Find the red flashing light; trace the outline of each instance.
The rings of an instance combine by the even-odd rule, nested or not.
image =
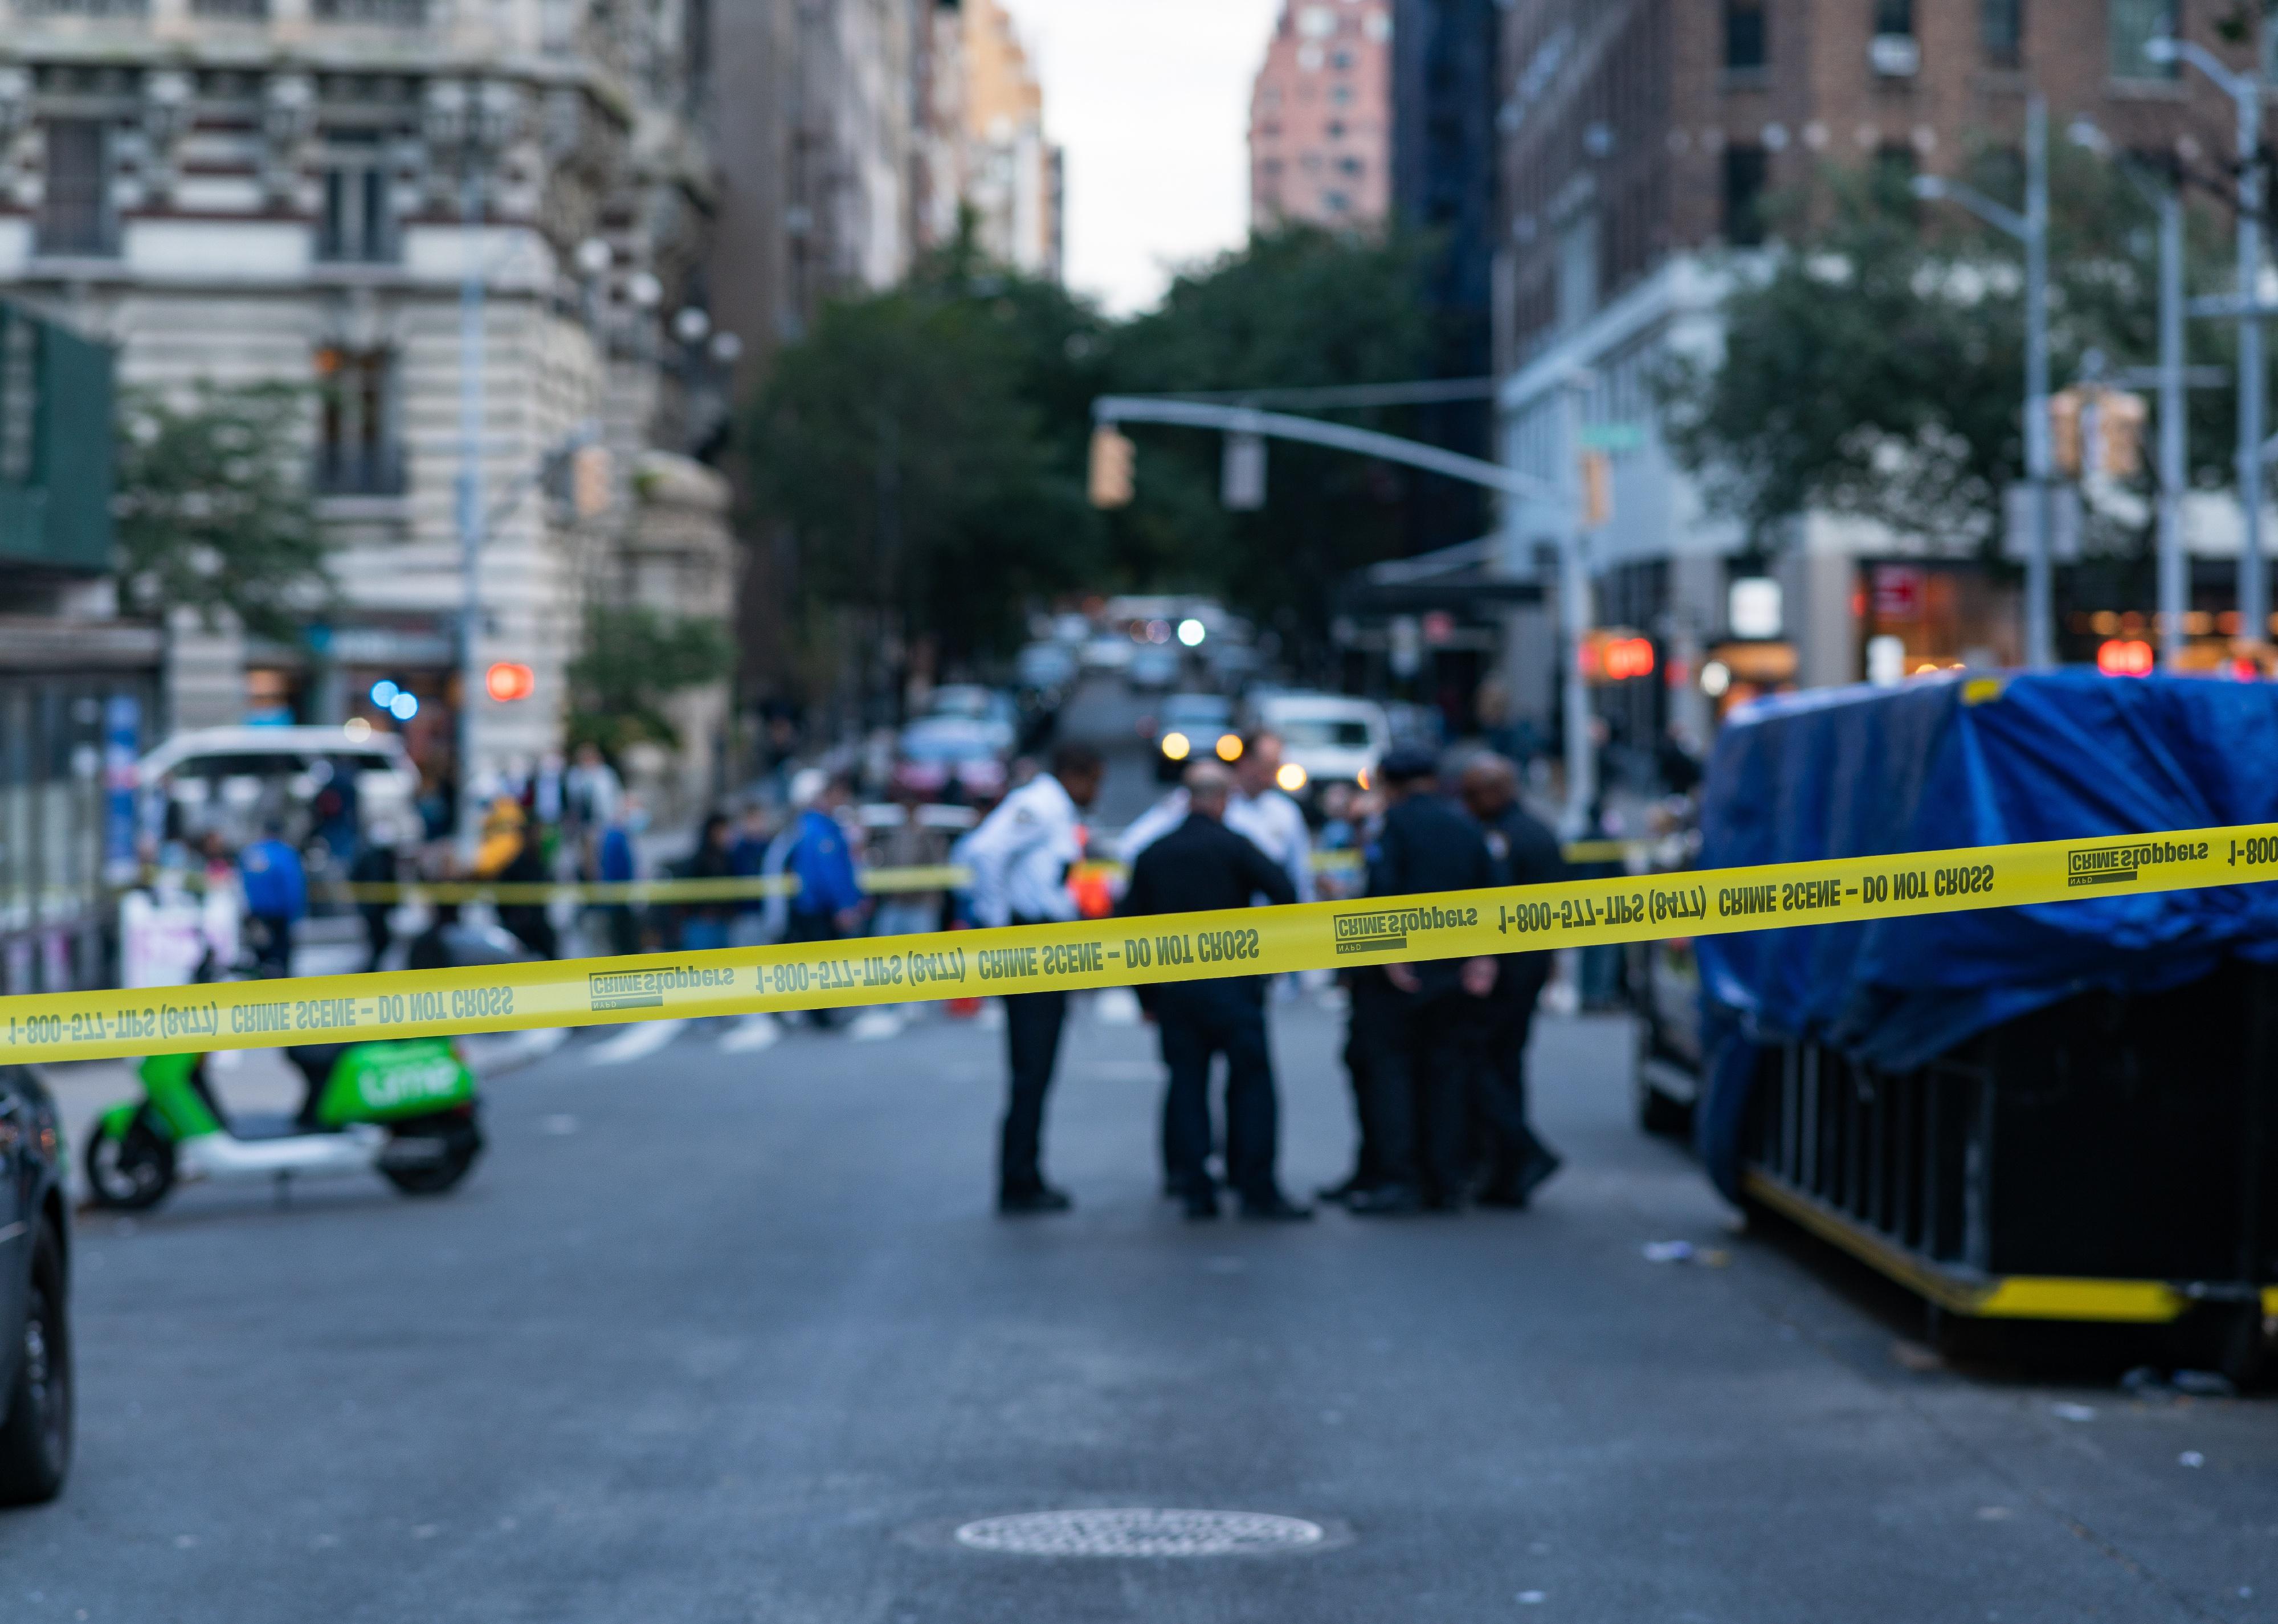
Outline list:
[[[2142,677],[2150,674],[2154,665],[2153,651],[2147,641],[2131,639],[2112,639],[2101,643],[2097,653],[2097,667],[2103,675],[2117,677]]]
[[[485,681],[485,690],[493,701],[508,702],[529,698],[534,690],[534,673],[528,664],[500,661],[487,667]]]
[[[1655,655],[1651,641],[1642,637],[1614,640],[1606,646],[1602,655],[1605,676],[1611,681],[1651,675],[1655,667]]]

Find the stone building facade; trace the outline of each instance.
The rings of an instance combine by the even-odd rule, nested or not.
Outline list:
[[[659,549],[684,555],[656,608],[724,616],[731,594],[728,534],[717,503],[703,525],[651,513],[632,475],[643,458],[689,451],[722,356],[699,310],[712,198],[707,0],[624,8],[597,0],[0,0],[0,289],[117,346],[123,388],[279,379],[309,386],[308,464],[333,553],[340,607],[300,648],[206,645],[181,626],[175,725],[241,720],[256,698],[310,721],[372,715],[368,687],[386,677],[421,702],[403,728],[417,755],[440,776],[454,773],[455,718],[469,704],[475,775],[524,769],[558,748],[585,608],[656,574],[627,560]],[[529,664],[536,691],[510,704],[461,692],[462,491],[471,487],[481,519],[475,659]],[[599,437],[615,452],[615,491],[606,512],[578,519],[542,476],[564,448]]]

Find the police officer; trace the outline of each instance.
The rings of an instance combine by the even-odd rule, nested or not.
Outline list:
[[[1383,1183],[1349,1197],[1348,1209],[1361,1215],[1394,1215],[1423,1209],[1461,1210],[1466,1185],[1466,1081],[1473,1055],[1479,1001],[1493,986],[1494,959],[1367,967],[1354,977],[1354,1033],[1364,1051],[1364,1132],[1375,1147]],[[1388,753],[1380,766],[1387,803],[1379,837],[1370,849],[1368,896],[1387,898],[1488,887],[1494,880],[1493,862],[1479,827],[1439,794],[1436,761],[1428,751],[1404,746]]]
[[[976,923],[986,928],[1066,921],[1077,915],[1066,883],[1068,869],[1083,853],[1079,813],[1094,801],[1103,776],[1103,760],[1090,748],[1069,743],[1055,751],[1052,772],[1037,776],[1008,795],[961,845],[972,873],[972,907]],[[1007,1214],[1062,1212],[1072,1205],[1069,1196],[1044,1182],[1039,1161],[1043,1102],[1052,1077],[1067,999],[1065,991],[1051,990],[1005,997],[1009,1091],[1001,1132],[998,1211]]]
[[[1206,1165],[1212,1138],[1208,1085],[1212,1057],[1227,1055],[1227,1174],[1246,1218],[1280,1220],[1310,1219],[1311,1209],[1289,1201],[1275,1181],[1278,1114],[1263,1004],[1265,980],[1255,975],[1167,983],[1142,990],[1158,1023],[1163,1059],[1170,1076],[1163,1115],[1170,1175],[1190,1219],[1212,1219],[1219,1214],[1217,1188]],[[1288,874],[1254,843],[1226,824],[1234,775],[1214,763],[1196,763],[1185,775],[1189,815],[1176,829],[1146,846],[1134,868],[1121,912],[1130,916],[1245,909],[1257,895],[1284,906],[1296,900]],[[1242,931],[1220,928],[1186,934],[1195,942],[1196,962],[1226,963],[1255,953],[1254,940]]]
[[[1483,1205],[1524,1208],[1534,1190],[1558,1170],[1561,1160],[1536,1137],[1527,1119],[1525,1055],[1538,998],[1549,975],[1550,955],[1545,952],[1501,955],[1477,1030],[1481,1050],[1472,1074],[1475,1100],[1487,1142],[1479,1201]],[[1467,762],[1460,780],[1460,798],[1484,831],[1499,885],[1550,884],[1566,877],[1566,865],[1556,837],[1518,803],[1518,772],[1509,758],[1484,753]]]

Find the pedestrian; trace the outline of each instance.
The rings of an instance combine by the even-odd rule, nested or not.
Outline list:
[[[795,824],[784,869],[796,878],[797,887],[790,900],[785,942],[799,944],[838,941],[860,931],[865,904],[848,842],[837,814],[851,801],[852,786],[845,774],[829,775]],[[815,1026],[827,1029],[835,1024],[837,1012],[826,1007],[809,1012]]]
[[[590,840],[618,819],[624,793],[621,778],[605,758],[598,744],[589,740],[577,745],[573,762],[561,774],[560,787],[563,818],[579,841]]]
[[[734,878],[730,823],[725,814],[715,812],[704,818],[694,851],[682,868],[682,877],[703,881],[721,881]],[[735,910],[731,898],[699,896],[684,903],[680,919],[680,948],[688,952],[727,946],[729,923]]]
[[[913,787],[898,783],[891,793],[899,820],[883,828],[873,845],[874,867],[889,872],[938,869],[946,862],[947,843],[944,833],[924,823],[922,798]],[[886,936],[923,933],[944,929],[944,891],[939,885],[929,885],[883,892],[877,905],[873,933]]]
[[[369,839],[348,871],[351,882],[361,886],[394,886],[401,877],[398,843],[401,835],[393,818],[377,819],[369,832]],[[400,893],[385,896],[359,895],[356,905],[364,931],[367,949],[366,973],[378,971],[392,943],[391,914],[401,900]]]
[[[284,837],[282,820],[273,816],[264,822],[264,838],[245,848],[240,856],[241,885],[251,929],[257,973],[290,977],[295,926],[307,912],[306,873],[299,853]]]
[[[1038,775],[1007,795],[964,843],[976,923],[990,928],[1070,921],[1077,912],[1066,884],[1067,869],[1083,854],[1080,813],[1097,795],[1105,771],[1101,756],[1088,747],[1070,742],[1055,748],[1051,772]],[[1041,1167],[1042,1123],[1066,1006],[1066,992],[1051,990],[1005,996],[1009,1087],[1000,1138],[998,1211],[1007,1214],[1066,1211],[1071,1198],[1045,1182]]]
[[[1163,1061],[1169,1076],[1163,1115],[1168,1173],[1190,1219],[1207,1220],[1219,1214],[1218,1188],[1207,1165],[1213,1138],[1208,1082],[1214,1056],[1226,1056],[1226,1176],[1245,1218],[1283,1220],[1311,1218],[1312,1209],[1289,1201],[1277,1182],[1278,1109],[1265,1015],[1265,977],[1242,975],[1143,986],[1140,997],[1158,1023]],[[1185,775],[1189,815],[1179,827],[1150,845],[1135,866],[1120,912],[1132,916],[1244,909],[1259,895],[1273,905],[1295,902],[1296,891],[1287,872],[1253,842],[1225,823],[1235,776],[1213,762],[1189,766]]]
[[[1466,1181],[1466,1086],[1479,1001],[1493,986],[1494,960],[1484,958],[1366,967],[1355,976],[1354,1032],[1364,1051],[1365,1136],[1373,1145],[1382,1183],[1351,1196],[1346,1205],[1357,1215],[1391,1215],[1425,1209],[1456,1211],[1464,1206]],[[1380,767],[1387,809],[1370,857],[1367,894],[1372,900],[1487,888],[1494,880],[1493,860],[1479,828],[1439,793],[1436,761],[1428,750],[1403,746],[1388,753]]]
[[[731,904],[728,945],[735,946],[756,946],[765,941],[765,900],[755,887],[764,871],[768,850],[774,833],[766,806],[755,798],[744,803],[729,848],[730,871],[736,878],[755,885],[753,889],[739,892]]]
[[[1473,1096],[1486,1143],[1478,1200],[1483,1205],[1524,1208],[1535,1190],[1558,1170],[1561,1159],[1540,1141],[1528,1120],[1525,1053],[1538,1000],[1549,975],[1552,954],[1538,952],[1500,955],[1477,1030],[1480,1050],[1472,1070]],[[1467,763],[1460,778],[1460,798],[1485,833],[1498,886],[1551,884],[1564,878],[1567,871],[1559,843],[1551,831],[1525,810],[1518,799],[1519,778],[1516,764],[1502,755],[1483,753]]]
[[[612,885],[628,885],[638,877],[637,838],[646,827],[646,814],[637,796],[625,795],[615,803],[613,815],[600,830],[595,853],[595,877],[600,883]],[[630,901],[610,900],[600,905],[610,953],[620,956],[636,954],[640,950],[639,918]]]
[[[1277,784],[1283,755],[1279,738],[1259,731],[1242,737],[1222,822],[1263,850],[1289,877],[1297,900],[1313,900],[1311,833],[1302,809]],[[1150,845],[1185,823],[1189,808],[1188,790],[1182,783],[1126,828],[1116,854],[1126,866],[1133,865]]]
[[[546,885],[549,878],[529,827],[527,814],[517,799],[503,793],[493,799],[484,823],[471,877],[502,886],[524,887]],[[559,944],[544,898],[509,894],[494,904],[500,925],[542,959],[559,957]]]

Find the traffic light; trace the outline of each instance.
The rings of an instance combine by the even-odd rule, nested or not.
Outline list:
[[[1095,508],[1113,509],[1128,505],[1133,499],[1135,449],[1131,440],[1108,424],[1097,425],[1090,443],[1089,478],[1089,500]]]
[[[497,662],[487,667],[485,681],[485,690],[493,701],[504,703],[527,699],[534,690],[534,673],[528,664],[510,662]]]
[[[1266,493],[1266,456],[1264,437],[1254,433],[1236,433],[1225,436],[1222,458],[1221,505],[1230,511],[1251,511],[1264,508]]]
[[[2133,639],[2110,639],[2099,645],[2095,661],[2099,671],[2106,676],[2143,677],[2151,674],[2155,663],[2152,648],[2147,641]]]
[[[2116,390],[2100,390],[2093,401],[2093,429],[2085,448],[2092,460],[2090,471],[2121,480],[2134,476],[2140,468],[2143,434],[2148,415],[2147,404],[2142,395]]]
[[[605,446],[586,444],[574,452],[571,462],[571,505],[579,519],[591,519],[606,512],[611,505],[612,456]]]
[[[2077,477],[2082,466],[2082,417],[2086,392],[2076,387],[2057,392],[2048,399],[2052,456],[2054,467],[2066,475]]]
[[[1617,682],[1653,674],[1657,662],[1652,640],[1628,629],[1612,628],[1591,632],[1584,636],[1577,652],[1578,665],[1583,679],[1593,684]]]
[[[1581,454],[1580,476],[1583,502],[1582,528],[1594,531],[1608,524],[1612,517],[1612,471],[1609,454],[1602,450],[1586,450]]]

